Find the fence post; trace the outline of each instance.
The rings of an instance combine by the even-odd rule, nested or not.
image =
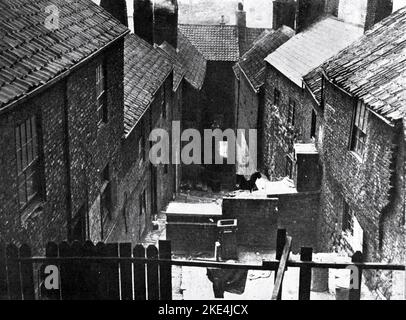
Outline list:
[[[83,277],[82,275],[84,290],[83,295],[83,299],[88,300],[94,300],[97,295],[97,288],[95,268],[95,264],[89,261],[83,262]],[[95,247],[92,241],[88,240],[83,244],[82,255],[85,257],[95,257],[96,253]]]
[[[147,282],[148,300],[159,300],[159,287],[158,268],[158,264],[155,262],[148,262],[147,265]],[[149,245],[147,249],[147,258],[152,259],[157,259],[158,257],[158,249],[154,246],[153,245]]]
[[[310,300],[311,288],[311,283],[312,271],[311,267],[303,266],[300,269],[299,290],[299,300]],[[312,257],[313,249],[308,247],[302,247],[301,250],[300,260],[303,261],[312,261]]]
[[[120,287],[119,278],[119,263],[115,262],[107,262],[107,266],[108,274],[107,273],[108,281],[108,299],[111,300],[119,300],[120,298],[120,291],[119,285]],[[118,247],[118,243],[107,243],[106,246],[106,253],[108,257],[114,257],[114,258],[119,256]]]
[[[276,260],[280,261],[282,257],[283,251],[286,241],[286,235],[287,237],[286,229],[279,229],[277,230],[276,255]],[[277,300],[281,300],[282,298],[282,284],[278,295]],[[276,282],[277,272],[277,271],[275,271],[275,280]],[[278,267],[275,269],[278,270]]]
[[[349,300],[360,300],[361,296],[362,273],[362,269],[361,267],[357,267],[357,273],[355,270],[351,270],[350,283]],[[363,261],[363,255],[360,251],[356,251],[352,257],[352,262],[355,263],[362,263]]]
[[[168,300],[166,301],[172,300],[172,266],[169,264],[160,264],[159,268],[160,282],[160,299],[163,300]],[[159,259],[165,259],[170,260],[172,255],[171,252],[171,242],[166,240],[159,240]]]
[[[2,243],[0,243],[0,300],[4,300],[7,299],[7,283],[6,264],[6,254],[5,245]]]
[[[107,297],[108,287],[108,269],[106,263],[102,263],[98,262],[96,267],[97,273],[96,282],[97,280],[97,298],[95,299],[101,300],[105,300],[109,297]],[[96,246],[96,256],[99,257],[106,257],[106,247],[104,243],[103,242],[99,242]]]
[[[134,281],[135,300],[146,300],[146,284],[145,267],[145,263],[135,262],[134,265],[133,275]],[[145,258],[145,248],[140,244],[135,246],[133,250],[133,256],[137,258]]]
[[[32,261],[23,261],[20,266],[21,270],[21,280],[22,288],[23,300],[35,300],[35,296],[33,270],[33,265]],[[19,250],[19,254],[21,258],[32,258],[31,250],[29,246],[23,243]]]
[[[124,300],[131,300],[133,299],[132,288],[132,273],[131,262],[121,262],[120,265],[121,292],[121,299]],[[131,256],[132,247],[131,243],[120,243],[119,246],[119,256],[122,257],[126,257],[130,258]]]
[[[7,267],[8,291],[8,295],[10,300],[21,300],[22,296],[20,278],[20,270],[18,260],[17,262],[18,256],[18,249],[14,244],[10,244],[6,247]]]

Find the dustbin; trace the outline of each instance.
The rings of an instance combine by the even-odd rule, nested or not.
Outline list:
[[[220,250],[221,258],[224,260],[238,260],[237,243],[236,233],[237,231],[237,219],[226,219],[224,220],[218,220],[217,225],[218,230],[219,234]]]

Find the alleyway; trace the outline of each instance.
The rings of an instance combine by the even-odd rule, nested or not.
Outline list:
[[[214,296],[212,284],[207,277],[207,270],[203,268],[172,266],[172,276],[173,300],[214,300]],[[248,273],[246,285],[244,293],[240,295],[225,292],[224,297],[225,300],[269,300],[271,296],[275,276],[274,272],[250,270]],[[323,292],[312,291],[311,296],[311,300],[336,300],[336,295],[335,288],[349,281],[348,274],[342,271],[330,270],[328,276],[328,290]],[[238,246],[238,253],[239,257],[238,262],[255,265],[261,265],[263,260],[272,260],[275,256],[275,250],[267,250],[251,247],[246,247]],[[191,191],[188,193],[182,193],[173,201],[177,203],[196,203],[194,204],[214,202],[221,205],[221,198],[226,193],[215,193],[199,191]],[[299,268],[289,268],[285,275],[282,300],[297,300],[298,294],[299,272]],[[144,246],[153,245],[158,245],[158,240],[166,240],[166,214],[162,213],[157,218],[158,229],[150,232],[145,236],[142,242]],[[209,252],[188,251],[190,252],[178,252],[173,255],[172,259],[199,260],[207,261],[214,260],[213,254]],[[349,257],[337,257],[336,255],[316,254],[313,259],[322,259],[349,261]],[[363,283],[361,299],[375,300],[378,298],[370,292]],[[295,260],[299,260],[299,255],[291,255],[291,259]]]

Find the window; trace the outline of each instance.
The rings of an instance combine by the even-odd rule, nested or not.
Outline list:
[[[166,119],[167,104],[166,89],[166,84],[164,83],[161,90],[161,113],[163,118]]]
[[[102,179],[101,198],[101,207],[103,219],[107,218],[111,219],[112,200],[111,197],[111,187],[110,174],[109,165],[107,165],[102,172],[101,181]]]
[[[287,118],[287,122],[288,124],[293,126],[295,123],[295,119],[296,103],[294,99],[290,98],[289,100],[288,113]]]
[[[352,137],[351,146],[351,150],[355,152],[360,156],[363,157],[365,150],[366,140],[367,136],[366,131],[369,112],[362,101],[358,101],[356,109],[355,117],[354,121]]]
[[[274,105],[278,107],[279,107],[280,101],[280,92],[279,90],[275,88],[274,91]]]
[[[105,88],[105,72],[103,63],[100,63],[96,68],[96,90],[97,104],[98,124],[99,126],[108,121],[108,115],[106,99]]]
[[[164,174],[168,174],[168,164],[165,164],[164,167]]]
[[[293,162],[291,158],[289,157],[291,156],[286,156],[286,164],[285,173],[288,178],[289,176],[289,179],[292,179],[293,177]]]
[[[146,192],[145,190],[140,194],[139,199],[139,204],[140,206],[139,211],[139,215],[145,215],[146,211],[147,204],[146,203]]]
[[[32,116],[24,122],[19,125],[15,128],[15,138],[17,162],[18,184],[18,197],[20,210],[26,207],[36,198],[40,195],[40,182],[38,148],[37,126],[36,121],[36,117]]]
[[[353,212],[351,208],[350,208],[348,204],[344,199],[343,202],[343,207],[342,226],[342,230],[346,232],[346,231],[350,232],[351,235],[353,235],[353,227],[354,229],[353,222]]]

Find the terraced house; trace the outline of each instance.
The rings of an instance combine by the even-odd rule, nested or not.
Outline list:
[[[83,239],[88,238],[95,240],[104,239],[109,232],[109,221],[116,216],[120,205],[116,196],[117,181],[121,168],[120,140],[123,134],[123,105],[124,37],[129,31],[109,14],[89,0],[80,1],[75,3],[63,0],[37,1],[20,0],[0,2],[0,19],[2,43],[0,51],[0,170],[2,174],[0,185],[0,239],[5,242],[30,243],[35,249],[44,248],[48,240]],[[46,24],[46,8],[51,5],[59,14],[59,23]]]
[[[153,166],[149,160],[149,152],[151,144],[149,138],[151,130],[157,127],[166,129],[170,126],[172,117],[173,83],[173,64],[165,55],[148,43],[132,33],[125,38],[124,62],[124,117],[123,121],[124,135],[122,142],[122,157],[123,169],[120,176],[119,195],[123,204],[121,213],[114,222],[114,229],[108,239],[110,241],[127,241],[135,243],[139,242],[144,234],[151,229],[154,216],[172,196],[175,186],[170,182],[175,181],[174,171],[171,165]]]
[[[404,263],[405,249],[405,96],[406,9],[402,8],[383,20],[356,42],[322,65],[323,82],[322,93],[324,125],[322,161],[323,165],[323,177],[320,229],[320,250],[339,249],[349,251],[362,250],[368,260],[398,263]],[[404,284],[400,279],[396,279],[392,273],[371,273],[366,273],[369,285],[387,298],[393,298],[393,286]]]
[[[316,142],[319,138],[318,132],[319,128],[318,110],[316,101],[306,88],[304,78],[310,71],[362,36],[364,29],[363,25],[353,23],[352,16],[347,13],[351,3],[346,0],[340,0],[336,11],[326,2],[314,2],[313,19],[305,20],[299,17],[312,17],[307,14],[307,8],[299,2],[297,12],[296,26],[297,34],[266,57],[265,110],[263,120],[264,139],[261,163],[264,171],[272,180],[287,176],[292,179],[296,177],[294,143],[300,143],[307,144]],[[359,9],[353,8],[359,15],[359,21],[366,11],[366,7]]]
[[[236,129],[236,111],[235,104],[236,88],[233,67],[244,54],[250,49],[253,44],[266,30],[265,28],[252,28],[247,26],[246,19],[246,12],[241,2],[236,9],[236,25],[226,25],[225,21],[219,17],[220,23],[213,25],[191,24],[179,24],[179,30],[202,55],[207,61],[206,75],[201,92],[193,105],[185,106],[188,111],[188,119],[184,119],[193,127],[200,130],[218,128],[222,130],[231,129]],[[232,188],[234,184],[234,178],[236,171],[235,165],[228,165],[225,158],[223,165],[214,165],[215,154],[213,152],[213,165],[206,165],[195,168],[195,174],[206,177],[208,184],[213,187]]]
[[[257,149],[261,151],[263,134],[262,127],[262,123],[264,104],[264,90],[266,63],[264,59],[275,50],[291,38],[296,33],[292,29],[286,26],[282,26],[277,30],[266,31],[255,41],[253,45],[240,59],[238,63],[234,65],[233,69],[236,77],[236,82],[235,86],[236,90],[235,98],[236,118],[236,128],[245,130],[256,129],[259,131],[258,137],[259,139]],[[247,171],[247,166],[242,159],[238,159],[236,173],[240,175],[246,175],[251,174],[258,168],[253,168]]]

